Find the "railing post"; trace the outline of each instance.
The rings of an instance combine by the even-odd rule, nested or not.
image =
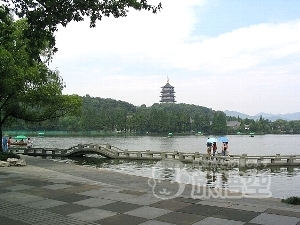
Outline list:
[[[183,152],[182,154],[181,152],[177,154],[179,154],[179,159],[180,161],[184,160]]]
[[[239,159],[239,166],[242,167],[246,167],[246,160],[247,154],[242,154]]]
[[[295,161],[294,160],[293,156],[289,156],[291,157],[287,159],[287,163],[290,164],[291,164]]]

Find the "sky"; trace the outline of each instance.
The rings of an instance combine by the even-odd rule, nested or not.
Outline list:
[[[300,112],[300,62],[300,0],[253,0],[249,1],[233,0],[160,0],[147,0],[152,4],[162,3],[163,9],[156,14],[145,11],[130,10],[126,18],[117,18],[109,17],[97,22],[96,28],[90,28],[88,19],[83,22],[72,22],[65,28],[61,26],[56,34],[56,44],[58,51],[54,56],[50,69],[58,69],[66,85],[63,94],[77,94],[81,96],[89,95],[93,97],[109,98],[128,102],[136,106],[144,104],[150,106],[159,102],[162,88],[168,81],[174,88],[177,103],[193,104],[217,110],[232,110],[250,115],[254,115],[261,112],[277,114]]]

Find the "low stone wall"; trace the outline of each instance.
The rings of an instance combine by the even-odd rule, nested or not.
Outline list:
[[[16,166],[25,166],[26,164],[25,160],[23,159],[12,158],[8,158],[7,161],[0,161],[0,167]]]

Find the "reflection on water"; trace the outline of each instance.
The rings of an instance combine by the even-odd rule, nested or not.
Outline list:
[[[269,190],[273,197],[289,197],[293,195],[300,196],[300,167],[276,167],[243,169],[239,168],[221,168],[201,167],[198,169],[193,169],[191,165],[185,164],[180,166],[172,165],[160,165],[155,161],[131,160],[114,160],[94,157],[85,158],[59,159],[63,162],[68,163],[75,163],[86,166],[116,171],[123,173],[146,177],[151,177],[155,176],[160,179],[168,180],[205,186],[211,188],[220,188],[257,194]],[[206,136],[175,136],[172,138],[153,136],[135,136],[113,137],[54,137],[34,138],[34,147],[53,148],[62,148],[66,149],[79,143],[86,144],[93,143],[100,144],[104,144],[108,143],[121,149],[136,150],[140,151],[144,150],[163,151],[168,152],[172,151],[187,152],[206,152]],[[274,154],[289,155],[300,154],[300,135],[258,135],[253,138],[248,137],[247,135],[229,135],[229,146],[230,154],[267,155],[276,155]]]
[[[92,155],[92,157],[77,158],[61,158],[51,159],[54,160],[69,163],[75,163],[84,166],[100,168],[132,175],[164,180],[175,181],[181,183],[190,184],[212,188],[220,188],[227,190],[246,193],[251,196],[252,195],[263,197],[266,196],[270,196],[278,198],[283,198],[293,196],[300,196],[299,186],[300,182],[300,167],[279,167],[257,168],[241,168],[207,167],[201,167],[197,169],[193,168],[191,164],[184,164],[178,161],[175,161],[179,164],[167,164],[161,161],[141,160],[105,159],[98,156]]]

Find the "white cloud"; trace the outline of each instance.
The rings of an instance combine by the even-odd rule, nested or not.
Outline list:
[[[268,23],[256,24],[225,33],[213,38],[191,35],[200,22],[194,10],[195,5],[201,7],[205,2],[196,0],[183,2],[178,0],[166,0],[162,2],[164,9],[155,16],[149,12],[130,12],[127,18],[106,18],[97,24],[97,28],[89,28],[88,21],[81,23],[72,23],[66,28],[60,29],[57,35],[57,44],[59,51],[55,57],[52,66],[58,68],[67,84],[66,93],[76,93],[80,95],[90,94],[90,96],[118,99],[137,105],[143,104],[150,105],[159,101],[160,87],[165,85],[167,75],[175,89],[178,102],[202,105],[210,108],[223,110],[228,109],[254,114],[260,111],[279,113],[300,111],[295,95],[300,95],[300,89],[295,85],[300,83],[298,76],[300,69],[298,61],[300,57],[300,20],[290,21],[274,24]],[[273,104],[272,99],[277,99]]]

